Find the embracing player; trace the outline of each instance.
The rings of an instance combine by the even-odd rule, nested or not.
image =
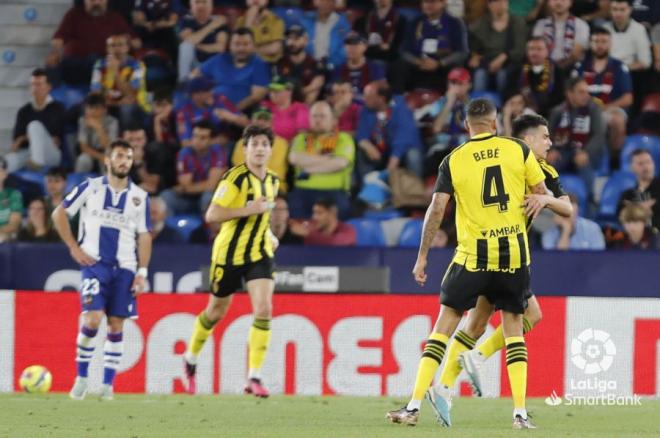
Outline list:
[[[52,216],[56,229],[69,250],[73,259],[82,266],[82,284],[80,289],[83,315],[83,323],[77,336],[77,375],[69,397],[81,401],[86,395],[88,387],[88,368],[96,346],[95,338],[103,318],[107,315],[107,336],[104,346],[104,372],[101,398],[108,401],[113,398],[113,381],[123,353],[123,337],[122,332],[124,319],[137,316],[135,296],[144,290],[152,247],[150,214],[148,194],[127,177],[133,163],[133,147],[123,140],[115,140],[108,147],[105,159],[107,176],[89,179],[74,188],[54,211]],[[78,241],[74,238],[68,219],[80,211]]]
[[[269,393],[262,383],[260,372],[269,344],[271,335],[272,299],[274,289],[273,268],[273,258],[278,242],[270,230],[270,214],[279,186],[279,181],[276,175],[266,167],[271,155],[274,137],[270,128],[253,125],[246,128],[243,134],[246,162],[228,170],[218,186],[206,214],[206,222],[221,222],[220,231],[214,241],[210,271],[211,296],[206,307],[197,317],[184,359],[186,377],[188,382],[187,393],[196,393],[195,373],[198,356],[206,340],[212,333],[214,327],[227,313],[234,293],[245,285],[251,301],[254,319],[248,335],[249,355],[249,372],[245,392],[260,397],[268,397]]]

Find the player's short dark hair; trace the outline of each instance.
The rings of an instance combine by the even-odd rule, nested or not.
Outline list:
[[[652,155],[650,151],[646,149],[642,148],[636,148],[631,154],[630,159],[631,163],[635,156],[636,157],[642,155],[647,154],[652,157]]]
[[[44,77],[49,85],[50,84],[51,84],[50,78],[49,78],[48,74],[45,69],[41,68],[37,68],[32,71],[31,76],[34,77]]]
[[[473,100],[468,104],[467,109],[467,119],[476,119],[483,118],[490,115],[495,114],[497,111],[495,104],[489,99],[485,98],[478,98]]]
[[[518,117],[513,121],[512,132],[512,136],[516,138],[522,138],[529,129],[533,129],[542,126],[548,126],[548,121],[544,117],[537,114],[525,114]]]
[[[52,167],[47,171],[46,176],[49,177],[59,177],[65,179],[67,178],[67,173],[63,166],[56,166]]]
[[[606,35],[611,37],[611,32],[607,29],[603,27],[599,26],[596,26],[591,32],[591,36],[598,35]]]
[[[579,84],[586,81],[583,77],[575,75],[568,78],[565,82],[565,90],[567,91],[571,91]]]
[[[205,130],[209,130],[211,134],[211,136],[213,136],[215,131],[215,125],[211,122],[208,120],[199,120],[193,124],[193,130],[196,128]]]
[[[126,141],[122,139],[117,139],[113,141],[112,141],[109,146],[106,150],[108,155],[110,155],[114,149],[119,148],[134,150],[133,146],[129,143]]]
[[[254,33],[250,28],[243,26],[237,28],[232,32],[231,36],[242,36],[249,35],[252,40],[254,41]]]
[[[106,107],[106,103],[104,97],[99,93],[91,93],[86,96],[86,97],[84,101],[84,106],[87,107],[100,107],[98,106]]]
[[[316,200],[315,199],[314,205],[316,205],[325,208],[326,210],[330,210],[337,209],[337,205],[336,201],[332,198],[327,197],[323,197]]]
[[[272,129],[268,127],[263,127],[256,125],[248,125],[243,132],[242,137],[243,145],[246,146],[251,138],[256,136],[263,135],[267,137],[271,146],[273,145],[274,141],[274,135]]]

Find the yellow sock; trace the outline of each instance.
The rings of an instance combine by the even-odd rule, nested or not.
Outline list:
[[[448,388],[452,388],[462,369],[459,363],[458,358],[461,353],[465,351],[471,350],[475,347],[476,340],[467,335],[464,331],[460,330],[455,335],[454,340],[450,345],[447,354],[447,360],[440,378],[440,382]]]
[[[492,334],[481,344],[477,348],[478,352],[479,350],[486,359],[498,351],[505,347],[504,336],[501,323]],[[523,318],[523,333],[525,334],[532,330],[533,327],[529,321],[525,318]]]
[[[437,370],[443,359],[448,341],[448,336],[437,333],[432,333],[426,343],[419,365],[412,398],[414,400],[422,400],[426,392],[430,386]]]
[[[252,326],[250,327],[248,340],[249,348],[249,359],[250,377],[257,377],[258,370],[260,370],[265,359],[271,336],[270,323],[270,319],[263,319],[255,318]]]
[[[194,356],[198,356],[203,347],[204,343],[213,331],[213,327],[217,322],[210,321],[206,316],[203,310],[196,319],[191,337],[188,343],[188,352]]]
[[[514,405],[514,409],[525,409],[525,402],[527,378],[527,351],[524,339],[523,337],[510,337],[505,339],[506,347],[506,351],[507,369],[510,382],[513,401]]]

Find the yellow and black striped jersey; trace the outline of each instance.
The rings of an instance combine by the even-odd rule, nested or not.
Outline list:
[[[543,181],[545,177],[540,165],[527,145],[520,140],[486,133],[477,135],[458,147],[445,158],[440,166],[435,191],[454,195],[456,202],[456,224],[458,244],[453,262],[464,266],[470,271],[481,270],[506,271],[516,269],[529,264],[530,260],[526,229],[527,222],[524,210],[524,197],[527,186],[531,187]]]
[[[273,258],[274,253],[271,240],[268,235],[270,224],[270,210],[261,214],[245,217],[235,218],[222,223],[220,231],[214,241],[212,255],[213,264],[226,265],[240,265],[255,262],[265,257]],[[250,171],[246,164],[242,164],[228,170],[219,184],[214,194],[212,202],[222,207],[229,208],[240,208],[244,207],[254,200],[265,196],[270,203],[274,202],[279,186],[279,180],[275,173],[269,170],[263,181]]]
[[[539,164],[545,176],[545,185],[550,191],[556,199],[562,196],[567,196],[567,194],[564,190],[559,179],[559,175],[555,168],[544,160],[542,159],[538,159]],[[527,225],[527,230],[529,231],[531,227],[532,223],[532,218],[528,218]],[[527,191],[529,193],[529,187]]]

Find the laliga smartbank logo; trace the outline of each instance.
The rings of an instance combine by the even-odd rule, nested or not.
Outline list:
[[[612,340],[610,334],[602,330],[587,328],[571,341],[571,363],[586,375],[583,379],[571,378],[566,393],[563,398],[558,396],[554,389],[550,396],[545,399],[545,403],[550,406],[558,406],[562,404],[567,406],[578,405],[596,406],[603,405],[630,405],[634,406],[641,405],[641,398],[635,394],[631,396],[622,396],[617,394],[617,381],[598,378],[598,374],[607,371],[612,367],[617,351],[616,346]]]

